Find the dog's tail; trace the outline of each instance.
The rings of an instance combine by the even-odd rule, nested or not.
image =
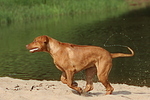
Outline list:
[[[129,51],[130,49],[131,54],[118,53],[111,53],[112,58],[123,57],[130,57],[134,55],[134,51],[129,47],[127,47]]]

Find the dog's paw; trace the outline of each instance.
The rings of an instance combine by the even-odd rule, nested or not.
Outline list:
[[[74,81],[73,84],[73,86],[76,86],[77,88],[78,84],[78,83]]]

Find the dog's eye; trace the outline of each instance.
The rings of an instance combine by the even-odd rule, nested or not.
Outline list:
[[[44,43],[47,44],[46,40]]]

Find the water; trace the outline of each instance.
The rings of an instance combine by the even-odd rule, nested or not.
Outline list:
[[[47,35],[52,37],[60,41],[83,45],[91,45],[100,46],[106,49],[111,52],[116,52],[131,53],[127,49],[120,46],[128,46],[132,48],[135,52],[135,56],[127,58],[117,58],[113,59],[113,67],[109,76],[110,83],[123,83],[141,86],[150,86],[150,60],[149,62],[150,54],[150,49],[149,45],[150,41],[150,34],[149,36],[150,28],[150,17],[149,8],[146,9],[143,9],[127,13],[119,17],[102,18],[100,14],[94,14],[78,16],[67,16],[59,18],[50,19],[35,21],[29,23],[19,24],[13,24],[6,26],[1,25],[0,28],[0,59],[0,76],[2,77],[6,76],[16,78],[25,79],[48,80],[59,80],[61,73],[54,65],[51,56],[47,53],[42,52],[30,54],[27,49],[26,51],[25,45],[31,42],[36,37],[42,35]],[[75,79],[84,79],[84,71],[83,71],[75,75]],[[97,78],[94,79],[97,81]]]

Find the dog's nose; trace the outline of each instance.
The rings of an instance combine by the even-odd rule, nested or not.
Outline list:
[[[26,48],[28,48],[28,45],[26,45]]]

